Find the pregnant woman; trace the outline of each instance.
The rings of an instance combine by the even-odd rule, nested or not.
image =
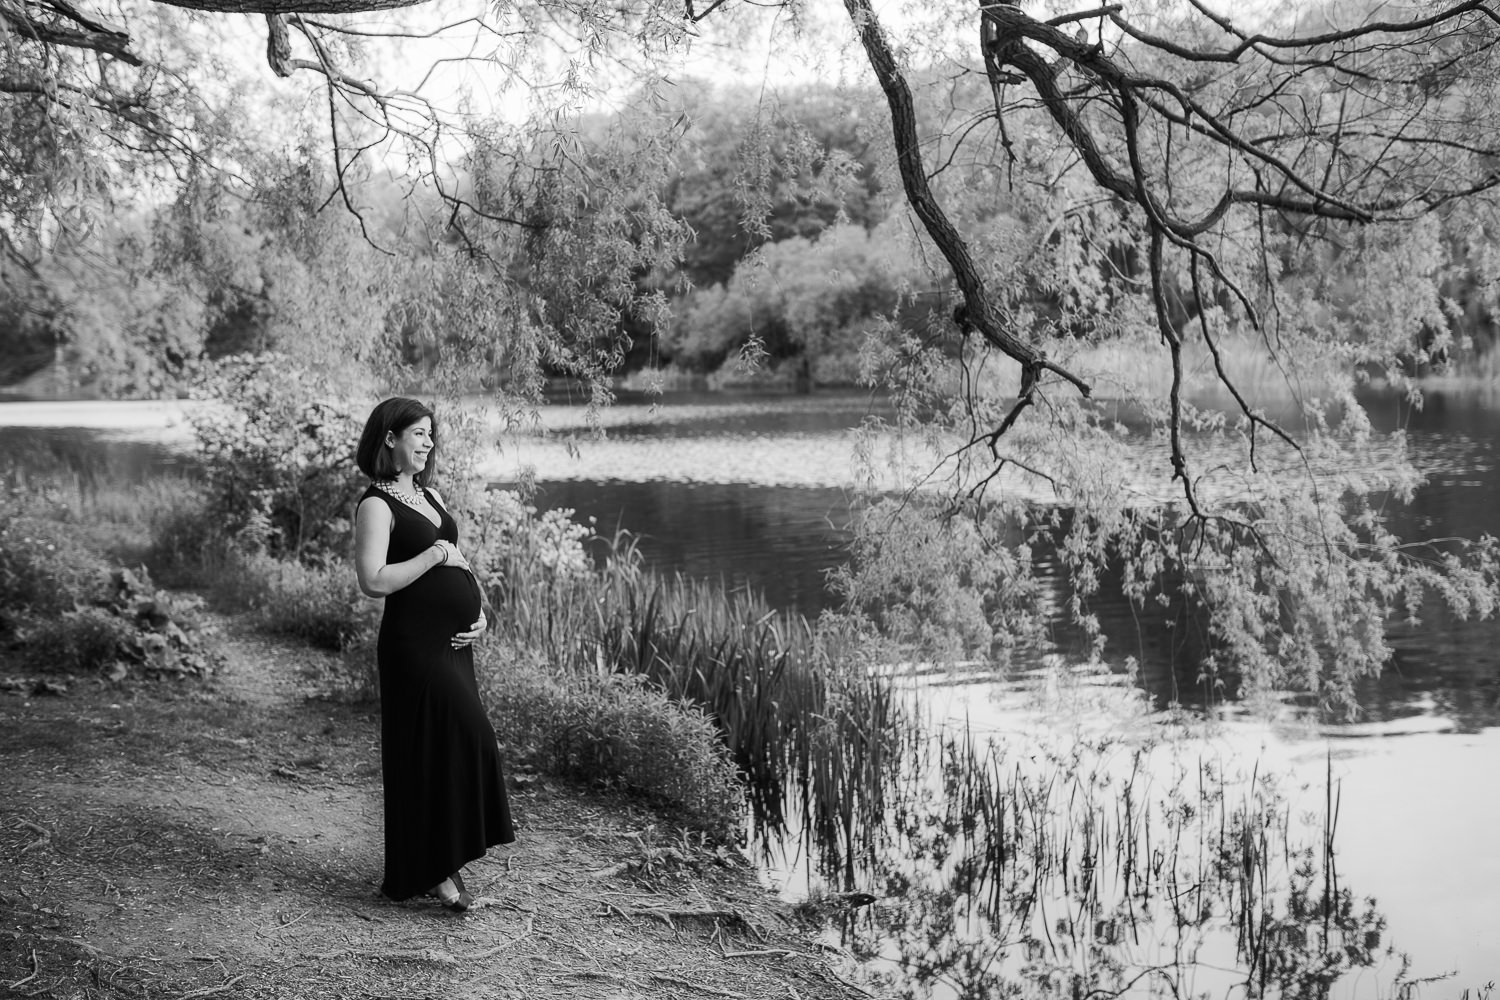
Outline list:
[[[472,645],[486,628],[478,585],[457,545],[457,525],[431,484],[438,441],[433,409],[415,400],[398,397],[379,403],[368,418],[356,452],[358,468],[373,481],[359,501],[356,518],[356,573],[364,594],[386,599],[378,640],[385,855],[384,896],[400,901],[424,892],[458,913],[473,903],[459,872],[463,865],[484,855],[489,847],[515,840],[495,735],[480,701],[475,680]]]

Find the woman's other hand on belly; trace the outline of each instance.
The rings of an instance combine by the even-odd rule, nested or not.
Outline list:
[[[455,650],[472,645],[487,629],[487,620],[482,610],[475,622],[471,625],[469,630],[456,633],[450,642]]]

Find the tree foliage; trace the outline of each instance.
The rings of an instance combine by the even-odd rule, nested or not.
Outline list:
[[[769,98],[743,88],[715,88],[706,82],[701,90],[679,88],[680,103],[668,104],[690,122],[667,192],[667,205],[696,235],[684,250],[680,272],[697,287],[728,283],[740,262],[758,247],[792,238],[814,240],[837,222],[871,229],[884,219],[889,206],[882,194],[873,139],[862,126],[857,96],[812,83]]]
[[[815,238],[793,237],[769,243],[737,268],[725,284],[695,289],[677,303],[672,331],[662,338],[662,352],[679,364],[710,370],[754,352],[773,362],[794,358],[805,365],[813,381],[855,383],[866,341],[891,325],[908,329],[922,327],[931,280],[926,270],[883,228],[871,233],[857,226],[841,225],[822,230]]]
[[[963,545],[994,546],[993,518],[1018,526],[1006,544],[1057,543],[1070,576],[1072,614],[1088,625],[1087,596],[1118,562],[1136,599],[1208,603],[1216,652],[1271,685],[1296,682],[1335,703],[1388,656],[1379,624],[1436,590],[1465,614],[1490,612],[1497,564],[1486,542],[1453,559],[1387,533],[1371,491],[1407,495],[1415,482],[1400,443],[1373,436],[1352,390],[1370,372],[1401,381],[1405,363],[1442,354],[1458,317],[1493,306],[1499,16],[1482,0],[1375,5],[1356,0],[1220,9],[1204,0],[1097,6],[917,3],[878,12],[868,0],[845,0],[847,49],[882,96],[882,112],[791,127],[767,100],[740,142],[703,101],[661,99],[668,74],[700,36],[738,45],[759,13],[753,4],[562,1],[503,6],[474,18],[425,2],[378,28],[349,15],[408,5],[370,0],[193,0],[194,14],[142,0],[87,11],[65,0],[0,0],[6,67],[0,80],[0,240],[13,268],[43,281],[42,258],[85,244],[91,207],[125,208],[123,191],[192,220],[138,255],[127,227],[108,239],[114,268],[140,265],[121,315],[177,311],[182,327],[137,323],[147,356],[166,357],[197,327],[233,344],[236,317],[276,317],[276,341],[392,369],[425,358],[456,376],[478,363],[530,393],[543,366],[588,378],[606,401],[606,375],[626,357],[628,334],[662,327],[682,262],[703,286],[684,313],[701,317],[677,343],[707,363],[732,341],[716,324],[777,331],[776,350],[847,351],[853,311],[905,318],[863,351],[862,372],[898,394],[898,430],[931,451],[911,490],[941,496],[937,516],[974,524]],[[901,192],[903,212],[886,231],[897,274],[922,261],[931,277],[847,290],[833,264],[855,244],[833,221],[878,222],[871,196],[884,183]],[[274,101],[236,88],[247,69],[214,39],[226,15],[256,14],[269,73],[289,81]],[[693,249],[689,230],[729,229],[735,249],[761,247],[753,267]],[[253,213],[271,237],[224,268],[212,247],[236,243],[235,221]],[[421,70],[457,63],[480,67],[470,102],[439,96],[451,79]],[[976,572],[989,593],[1033,594],[1027,558],[1012,558],[1004,587]],[[578,106],[634,95],[607,128],[586,127]],[[811,4],[785,8],[796,28],[832,51]],[[404,189],[400,228],[364,182]],[[279,143],[251,128],[267,108],[286,112]],[[902,556],[876,533],[865,547],[872,567]],[[1130,365],[1108,367],[1091,359],[1116,342],[1128,345]],[[992,628],[1008,614],[983,596],[966,604]],[[523,94],[526,108],[478,107],[478,96]],[[430,37],[467,39],[466,55],[446,60]],[[1252,353],[1269,373],[1274,396],[1248,378]]]

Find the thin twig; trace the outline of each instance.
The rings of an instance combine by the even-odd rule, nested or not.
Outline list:
[[[19,855],[25,855],[31,851],[47,845],[51,842],[53,836],[52,831],[33,822],[22,820],[19,826],[40,834],[38,839],[21,848]]]
[[[531,935],[532,931],[532,922],[528,921],[527,929],[522,934],[489,949],[464,957],[463,961],[472,963],[486,960],[513,946]]]
[[[247,977],[251,973],[243,973],[218,986],[198,989],[181,995],[177,1000],[190,1000],[190,998],[201,998],[225,992],[232,988],[235,984]]]
[[[746,1000],[742,994],[720,990],[663,973],[653,971],[647,974],[652,981],[664,983],[686,988],[713,996],[728,998],[732,1000]]]
[[[31,958],[33,969],[30,975],[22,979],[9,984],[9,988],[13,990],[37,978],[39,971],[39,963],[35,949],[31,949]]]
[[[292,926],[307,916],[312,911],[311,908],[303,911],[302,913],[291,919],[279,924],[279,928],[282,929]]]

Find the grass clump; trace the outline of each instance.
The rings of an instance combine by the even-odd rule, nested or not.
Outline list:
[[[362,596],[350,566],[322,561],[309,564],[275,557],[263,552],[242,553],[230,550],[222,555],[228,572],[216,584],[215,596],[254,610],[262,627],[269,632],[298,638],[317,648],[337,652],[368,646],[379,624],[379,605]]]

